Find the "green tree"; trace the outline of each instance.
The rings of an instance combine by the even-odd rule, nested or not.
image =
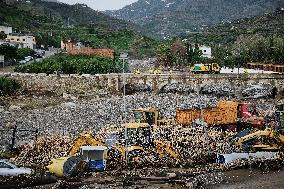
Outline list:
[[[182,66],[180,65],[184,64],[186,56],[186,48],[181,40],[178,39],[176,40],[171,44],[170,49],[171,52],[170,52],[173,57],[174,57],[175,61],[176,62],[171,62],[174,64],[178,66]]]
[[[17,52],[17,59],[20,60],[21,60],[28,56],[34,56],[34,52],[35,54],[34,50],[33,50],[29,48],[18,48],[16,54]]]
[[[194,54],[192,46],[190,43],[186,43],[187,49],[186,47],[187,53],[187,63],[190,64],[192,63],[193,59],[193,54]]]
[[[171,51],[169,45],[165,44],[160,44],[162,45],[158,45],[156,49],[156,55],[158,58],[159,63],[166,67],[174,65],[173,64],[174,61],[175,63],[175,58],[172,56]]]
[[[5,60],[6,60],[14,62],[14,59],[16,59],[16,54],[17,48],[8,44],[4,44],[0,45],[0,54],[5,56]]]
[[[195,63],[199,63],[201,61],[201,57],[202,53],[200,49],[199,51],[199,47],[197,43],[196,43],[194,48],[192,61]]]
[[[0,39],[2,40],[6,39],[7,35],[2,31],[1,33],[0,31]]]

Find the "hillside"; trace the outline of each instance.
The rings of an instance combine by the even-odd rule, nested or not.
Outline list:
[[[280,7],[284,7],[284,0],[204,0],[138,0],[138,1],[117,11],[106,11],[107,14],[140,24],[149,32],[151,32],[161,37],[166,37],[178,35],[194,31],[202,31],[210,26],[219,23],[226,22],[242,18],[255,16],[274,11]]]
[[[236,20],[232,22],[220,24],[208,29],[202,33],[182,35],[180,37],[189,39],[190,41],[194,41],[197,39],[199,43],[211,45],[212,46],[220,44],[225,46],[229,46],[233,44],[237,39],[240,35],[247,36],[251,36],[260,35],[268,38],[275,37],[282,38],[284,41],[284,10],[279,10],[272,13],[266,14],[259,16],[255,16],[255,17]]]
[[[29,0],[30,1],[22,0],[6,0],[7,4],[17,7],[20,11],[24,11],[29,13],[35,16],[41,16],[46,17],[53,20],[61,20],[63,25],[91,25],[94,27],[102,27],[114,29],[126,29],[139,31],[141,28],[137,25],[120,19],[114,18],[100,12],[94,10],[84,4],[80,4],[70,5],[53,1]]]
[[[26,1],[7,0],[8,4],[4,3],[0,5],[0,25],[8,25],[13,27],[17,32],[31,33],[35,35],[38,45],[60,47],[60,40],[70,40],[79,41],[88,46],[96,48],[113,48],[116,52],[127,51],[133,56],[137,57],[149,56],[153,55],[154,49],[157,43],[156,41],[148,37],[144,36],[138,31],[139,27],[133,24],[105,15],[104,14],[93,10],[85,5],[80,4],[74,6],[61,3],[49,2],[44,2],[37,0],[31,0],[31,3],[26,3]]]

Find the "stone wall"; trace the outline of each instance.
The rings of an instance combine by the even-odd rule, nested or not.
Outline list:
[[[87,74],[79,75],[75,74],[55,76],[57,75],[35,74],[7,73],[0,73],[0,76],[5,76],[17,79],[23,84],[24,89],[34,91],[32,90],[43,91],[51,91],[60,94],[66,92],[72,94],[94,94],[101,89],[116,93],[120,92],[123,87],[123,76],[120,74],[109,74],[91,75]],[[278,91],[284,91],[284,79],[283,75],[263,74],[246,74],[239,75],[235,74],[201,75],[177,74],[172,75],[170,74],[151,75],[129,74],[125,74],[125,83],[132,84],[138,83],[142,84],[146,84],[150,86],[154,92],[158,92],[164,85],[172,83],[178,83],[189,84],[194,87],[197,92],[204,84],[217,83],[221,81],[226,81],[240,90],[245,85],[252,82],[263,82],[272,84],[278,88]]]

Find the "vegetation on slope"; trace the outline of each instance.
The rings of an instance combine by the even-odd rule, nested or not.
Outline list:
[[[38,47],[43,44],[46,48],[49,46],[60,47],[60,40],[72,40],[76,42],[81,42],[87,46],[95,48],[112,48],[117,52],[128,51],[132,57],[137,57],[152,56],[154,52],[153,50],[158,42],[139,33],[139,26],[117,19],[111,17],[99,12],[93,10],[83,4],[71,5],[60,3],[48,2],[44,2],[37,0],[31,0],[31,4],[24,1],[6,0],[9,4],[2,3],[3,5],[0,12],[1,24],[12,26],[18,31],[35,34]]]
[[[106,13],[126,20],[130,20],[143,26],[147,31],[151,31],[154,35],[162,37],[174,36],[193,31],[203,31],[203,29],[222,22],[226,22],[242,18],[250,17],[274,11],[278,8],[284,7],[284,0],[162,0],[138,0],[138,1],[117,11],[107,11]]]

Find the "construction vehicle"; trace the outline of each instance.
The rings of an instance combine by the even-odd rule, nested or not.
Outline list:
[[[267,128],[264,130],[256,131],[256,132],[246,135],[237,139],[235,143],[237,146],[241,147],[246,151],[250,150],[255,151],[279,151],[284,144],[284,131],[283,129],[277,130],[275,130],[271,128]],[[265,143],[265,139],[270,143],[266,144]],[[260,138],[260,141],[255,140]]]
[[[151,69],[153,70],[149,70],[148,73],[151,74],[161,74],[163,72],[161,70],[157,69]]]
[[[206,123],[211,126],[218,125],[225,125],[223,126],[231,125],[233,130],[235,129],[240,130],[247,127],[251,126],[261,128],[263,127],[263,118],[257,116],[255,107],[252,103],[242,102],[241,103],[229,101],[220,101],[216,107],[202,109],[184,109],[176,108],[176,123],[182,125],[191,125],[195,120],[203,118]]]
[[[154,125],[158,126],[163,125],[173,125],[175,124],[175,120],[173,119],[161,119],[160,116],[160,110],[156,108],[147,108],[149,109],[139,108],[141,109],[136,109],[132,110],[133,116],[133,120],[132,118],[131,122],[142,123],[147,123],[150,125]]]
[[[211,63],[209,64],[193,64],[195,65],[191,67],[191,73],[198,74],[216,74],[220,73],[221,69],[222,68],[218,65],[220,64],[215,63]]]
[[[276,107],[275,116],[275,120],[270,120],[270,123],[275,123],[276,120],[276,125],[270,124],[271,127],[268,127],[263,130],[253,132],[249,129],[244,130],[238,133],[233,137],[231,142],[232,146],[238,146],[242,151],[237,153],[221,154],[217,155],[217,163],[229,163],[236,160],[241,159],[259,158],[264,159],[273,158],[277,157],[279,151],[283,151],[284,141],[284,124],[283,126],[284,118],[284,113],[283,108],[284,108],[283,104]]]
[[[128,123],[121,126],[125,129],[119,131],[116,135],[123,136],[123,138],[117,139],[114,146],[108,146],[106,161],[111,161],[113,160],[109,157],[113,157],[111,153],[119,153],[117,157],[130,162],[134,161],[137,156],[141,155],[145,155],[154,152],[157,156],[161,158],[170,156],[178,161],[179,156],[177,152],[168,144],[158,140],[153,139],[151,130],[151,126],[147,123]],[[93,138],[90,131],[84,131],[74,142],[68,153],[68,157],[63,157],[56,159],[51,160],[49,165],[47,167],[50,173],[52,173],[59,177],[67,177],[72,176],[77,174],[84,169],[84,164],[82,160],[80,160],[80,156],[75,156],[81,146],[105,146],[104,143]]]

